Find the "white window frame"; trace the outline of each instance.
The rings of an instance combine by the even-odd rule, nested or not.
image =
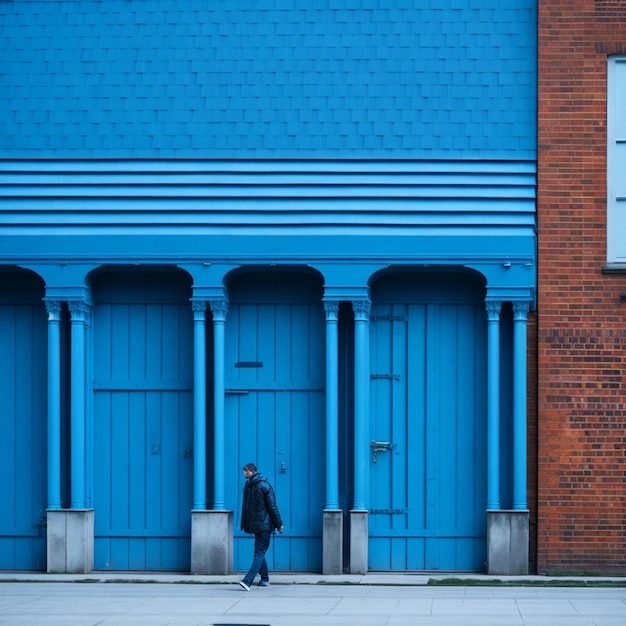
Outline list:
[[[608,59],[607,85],[607,264],[626,265],[626,56],[615,56]]]

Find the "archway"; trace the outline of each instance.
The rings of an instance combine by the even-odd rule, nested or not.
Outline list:
[[[228,286],[230,304],[226,325],[226,391],[227,507],[235,511],[234,568],[245,571],[249,564],[251,546],[239,529],[242,482],[241,466],[253,461],[274,485],[286,532],[273,542],[267,557],[271,569],[287,571],[320,571],[322,564],[322,513],[324,502],[325,464],[324,424],[325,420],[325,356],[323,295],[321,278],[316,274],[295,268],[261,268],[232,276]]]
[[[483,570],[486,557],[486,317],[484,304],[485,284],[465,272],[443,271],[389,273],[373,283],[370,325],[370,443],[369,568],[379,570]]]

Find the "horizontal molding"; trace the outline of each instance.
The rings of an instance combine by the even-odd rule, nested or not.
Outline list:
[[[96,391],[116,392],[135,391],[154,391],[158,392],[171,391],[181,391],[185,392],[193,390],[193,382],[189,380],[173,381],[169,380],[95,380],[92,387]],[[230,383],[227,386],[226,393],[239,395],[247,392],[270,391],[287,391],[324,392],[324,387],[317,382],[299,381],[273,381],[265,382],[253,381],[249,382]]]
[[[124,227],[124,233],[148,232],[152,228],[164,225],[171,229],[200,228],[207,227],[212,234],[218,229],[227,230],[232,227],[238,229],[232,234],[245,234],[245,228],[264,226],[277,232],[293,226],[356,227],[385,227],[479,225],[486,228],[510,225],[534,224],[535,204],[533,200],[523,201],[502,200],[498,201],[396,201],[382,200],[378,202],[348,200],[343,203],[316,202],[305,208],[303,201],[262,206],[257,204],[230,203],[226,206],[195,204],[192,210],[178,202],[160,203],[160,210],[156,211],[154,205],[139,207],[144,201],[117,201],[114,212],[99,199],[71,208],[69,201],[40,201],[11,202],[9,206],[0,200],[0,225],[21,226],[31,228],[38,225],[63,228],[69,234],[74,227]],[[354,234],[353,230],[348,231],[344,229],[342,235]],[[102,205],[100,211],[96,211],[95,205]]]
[[[302,162],[268,161],[208,161],[156,162],[152,161],[76,162],[1,161],[0,166],[0,201],[1,205],[30,201],[45,201],[44,204],[19,205],[20,210],[107,212],[126,211],[177,211],[192,202],[194,212],[224,210],[224,203],[231,210],[309,212],[312,203],[320,210],[319,201],[330,201],[326,210],[368,211],[363,202],[404,200],[419,201],[402,210],[419,211],[425,209],[419,202],[437,211],[470,210],[474,202],[520,202],[524,210],[534,210],[536,178],[534,162],[521,161],[501,162],[460,161],[372,162],[306,161]],[[352,203],[341,207],[333,200]],[[509,210],[521,210],[518,206],[508,206]]]
[[[100,380],[95,380],[93,384],[93,390],[98,391],[183,391],[193,391],[193,381],[189,379],[175,380],[150,380],[102,379]]]
[[[100,529],[96,528],[94,531],[94,538],[98,540],[103,539],[142,539],[169,538],[186,540],[190,539],[190,529],[140,529],[136,530],[132,529]]]
[[[525,185],[519,183],[524,181],[498,182],[493,175],[482,181],[475,178],[465,181],[448,177],[436,179],[430,177],[426,180],[394,180],[374,182],[365,174],[362,181],[343,182],[326,180],[316,183],[311,181],[267,182],[234,181],[209,183],[205,181],[187,182],[156,181],[148,182],[125,181],[93,182],[37,183],[22,181],[18,184],[0,180],[0,191],[5,198],[96,198],[100,199],[121,198],[162,199],[167,198],[194,199],[268,198],[272,199],[307,198],[419,198],[429,199],[452,198],[517,198],[522,199],[535,198],[534,181],[526,181]]]
[[[435,530],[423,529],[404,529],[404,528],[380,530],[370,528],[368,532],[369,537],[375,539],[391,539],[395,538],[406,539],[434,538],[455,540],[466,539],[484,539],[484,535],[472,529],[439,529]],[[380,518],[390,516],[383,514],[378,514]],[[377,515],[371,513],[370,511],[370,515]]]
[[[327,236],[318,243],[301,241],[298,237],[282,234],[280,241],[265,230],[259,234],[248,231],[234,250],[232,240],[219,231],[207,236],[203,232],[189,233],[189,240],[180,240],[176,234],[164,234],[156,250],[155,240],[142,236],[129,236],[122,242],[120,232],[103,234],[79,232],[80,237],[70,237],[60,228],[54,237],[11,233],[0,228],[0,236],[5,238],[5,244],[0,252],[0,261],[6,264],[25,264],[73,263],[100,266],[108,263],[135,264],[160,264],[200,263],[206,266],[213,263],[242,264],[256,264],[279,263],[308,265],[317,263],[350,264],[473,264],[500,264],[504,261],[534,264],[534,231],[531,225],[515,228],[421,228],[413,230],[406,229],[402,234],[381,229],[370,235],[336,237],[341,247],[332,245],[334,240]],[[393,242],[383,235],[394,236]],[[301,235],[311,235],[308,229]]]
[[[5,539],[38,538],[45,540],[46,531],[43,525],[36,528],[0,528],[0,539]]]
[[[534,160],[391,160],[352,159],[328,160],[296,159],[292,160],[272,159],[229,159],[225,160],[197,159],[100,159],[0,159],[0,172],[29,173],[136,173],[179,172],[260,173],[369,173],[374,172],[397,173],[438,172],[503,173],[501,172],[536,173],[536,165]]]
[[[229,395],[245,395],[246,393],[283,391],[294,392],[324,392],[325,388],[321,382],[317,381],[270,381],[266,382],[254,380],[249,381],[227,382],[225,393]]]

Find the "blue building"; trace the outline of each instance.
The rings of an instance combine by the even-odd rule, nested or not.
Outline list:
[[[213,573],[245,569],[250,548],[238,526],[243,464],[253,460],[274,484],[287,529],[271,548],[270,568],[284,571],[463,570],[520,573],[528,570],[528,520],[526,450],[526,331],[535,291],[536,81],[536,4],[535,0],[323,1],[79,0],[72,2],[15,0],[0,3],[0,322],[1,468],[7,496],[0,510],[0,568],[73,572],[97,570],[172,570]]]

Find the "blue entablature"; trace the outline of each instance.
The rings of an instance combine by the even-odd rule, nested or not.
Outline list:
[[[357,266],[363,266],[366,275],[389,265],[426,266],[470,266],[487,275],[493,269],[491,281],[529,291],[534,285],[535,251],[535,166],[534,162],[336,161],[62,161],[17,161],[2,163],[0,178],[0,263],[35,266],[58,263],[97,266],[109,264],[172,264],[197,267],[284,264],[338,267],[344,275],[358,276]]]

